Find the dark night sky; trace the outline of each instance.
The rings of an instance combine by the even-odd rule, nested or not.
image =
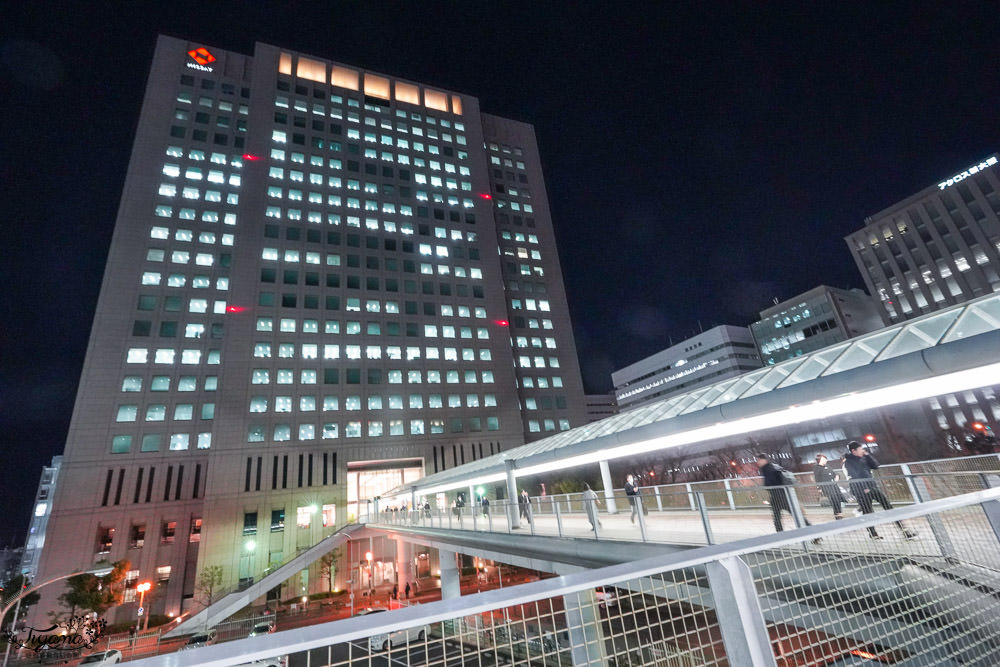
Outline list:
[[[587,390],[608,391],[611,372],[713,323],[746,324],[775,297],[784,299],[823,282],[841,287],[864,285],[842,239],[869,215],[1000,149],[996,6],[992,3],[626,3],[548,2],[215,3],[4,3],[0,10],[0,203],[5,283],[0,394],[2,541],[23,540],[40,466],[63,448],[156,33],[164,33],[251,54],[255,39],[476,95],[485,111],[532,122],[538,134]]]

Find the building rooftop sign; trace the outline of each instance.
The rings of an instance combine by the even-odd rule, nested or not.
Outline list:
[[[939,190],[943,190],[981,171],[984,171],[998,163],[998,158],[994,155],[975,165],[974,165],[938,184]]]

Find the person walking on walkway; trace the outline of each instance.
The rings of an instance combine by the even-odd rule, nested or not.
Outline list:
[[[629,474],[626,478],[626,482],[624,488],[627,497],[631,505],[631,510],[630,521],[634,524],[639,511],[641,511],[640,505],[641,505],[640,489],[633,475]]]
[[[530,499],[526,490],[523,488],[518,498],[519,516],[524,519],[531,525],[530,503]]]
[[[763,478],[764,484],[768,493],[776,532],[783,532],[783,526],[781,512],[786,511],[795,518],[789,503],[789,494],[794,493],[791,487],[795,482],[795,478],[792,473],[779,465],[771,462],[767,454],[761,453],[757,455],[757,466]],[[806,526],[812,525],[803,515],[803,520]],[[817,544],[821,538],[817,538],[812,541]]]
[[[596,529],[596,527],[602,525],[598,517],[598,507],[599,501],[598,496],[594,490],[592,490],[589,484],[585,483],[585,489],[582,494],[582,499],[585,511],[592,530]]]
[[[837,520],[843,519],[842,508],[845,499],[838,484],[838,473],[827,465],[828,458],[822,454],[817,454],[816,461],[813,470],[814,481],[818,484],[820,490],[830,503],[833,510],[834,516]]]
[[[872,471],[880,467],[879,463],[867,450],[863,445],[856,441],[850,441],[848,445],[848,453],[844,461],[844,468],[850,479],[850,491],[857,501],[862,514],[870,514],[874,512],[873,504],[876,500],[886,510],[892,509],[891,503],[879,486],[873,475]],[[916,533],[905,528],[901,522],[897,521],[896,525],[906,539],[916,538]],[[873,539],[884,539],[877,532],[874,527],[869,527],[868,532]]]

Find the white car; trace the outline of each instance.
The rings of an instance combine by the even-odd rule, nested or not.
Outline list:
[[[383,633],[370,636],[369,641],[369,649],[372,651],[387,650],[395,646],[406,644],[412,641],[423,641],[427,636],[429,632],[428,626],[424,625],[405,629],[390,633]],[[370,608],[358,612],[357,616],[364,616],[376,613],[385,612],[389,610],[382,608]]]
[[[117,664],[121,662],[123,657],[121,651],[114,649],[110,650],[93,653],[84,658],[79,664],[83,665],[100,666]]]
[[[276,631],[276,626],[274,622],[270,621],[255,624],[248,636],[249,637],[272,633]]]
[[[188,642],[179,650],[184,650],[198,648],[205,646],[213,645],[216,640],[216,629],[212,629],[205,632],[196,634],[189,638]]]

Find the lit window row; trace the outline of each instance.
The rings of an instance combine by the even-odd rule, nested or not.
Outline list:
[[[436,434],[448,432],[456,433],[466,431],[475,432],[482,431],[485,422],[485,430],[492,431],[499,430],[499,419],[495,417],[470,417],[466,418],[431,419],[348,421],[344,423],[343,437],[349,438]],[[319,438],[327,440],[340,438],[340,423],[320,423],[319,428],[314,424],[276,424],[270,430],[262,425],[252,425],[248,432],[248,442],[266,442],[269,430],[272,442],[303,441],[311,441]]]
[[[513,247],[505,246],[502,250],[502,255],[509,257],[516,257],[519,259],[529,259],[539,261],[541,261],[541,254],[539,250],[532,249],[521,247]]]
[[[523,211],[527,213],[533,213],[533,205],[526,203],[523,204],[515,201],[509,201],[498,198],[494,198],[494,201],[497,208],[501,209],[508,206],[515,211]]]
[[[517,242],[527,242],[533,244],[539,243],[537,235],[533,234],[529,234],[525,235],[524,233],[516,232],[512,232],[508,230],[503,230],[500,237],[504,240],[513,240]]]
[[[174,405],[172,420],[177,421],[190,421],[195,419],[196,406],[200,420],[213,420],[215,413],[215,403],[204,403],[199,406],[189,403],[182,403]],[[166,421],[168,409],[165,404],[151,404],[146,406],[144,420],[147,422]],[[138,404],[123,404],[118,407],[115,422],[137,422],[138,414]]]
[[[212,98],[207,96],[200,96],[198,102],[198,106],[206,108],[216,108],[220,111],[229,113],[233,111],[234,107],[232,102],[221,100],[214,104]],[[188,91],[180,91],[176,99],[178,103],[192,104],[192,94]],[[241,115],[249,115],[249,106],[241,103],[236,106],[237,112]]]
[[[461,327],[430,325],[425,325],[424,335],[428,337],[438,337],[438,331],[443,338],[455,338],[457,333],[457,338],[486,340],[490,338],[488,329],[484,328]],[[297,320],[293,318],[278,318],[278,331],[285,333],[295,333],[299,328]],[[259,317],[256,323],[256,331],[261,332],[269,332],[274,331],[274,318],[268,317]],[[319,320],[306,319],[302,321],[301,329],[302,333],[319,333]],[[325,333],[340,333],[340,321],[326,320],[325,325]],[[367,335],[381,335],[381,327],[380,323],[369,322],[366,331]],[[356,299],[347,299],[348,310],[360,311],[360,301]],[[352,331],[352,325],[360,324],[356,322],[348,322],[345,332],[349,334],[360,333],[360,328],[356,331]],[[370,307],[369,312],[379,312]]]
[[[171,376],[163,375],[154,375],[149,379],[148,391],[163,392],[170,391],[172,380]],[[143,376],[132,375],[123,377],[121,392],[139,392],[143,390],[144,380]],[[198,376],[179,376],[174,389],[179,392],[192,392],[198,390]],[[205,376],[202,387],[204,391],[216,391],[218,384],[218,376]]]
[[[162,168],[162,173],[166,176],[173,178],[179,177],[183,174],[184,178],[188,180],[199,181],[205,180],[208,182],[216,184],[227,184],[234,187],[239,187],[241,184],[241,175],[237,173],[229,174],[228,179],[224,172],[220,170],[204,170],[199,167],[188,166],[182,170],[180,164],[170,163],[165,163]]]
[[[523,155],[523,148],[516,146],[511,146],[504,144],[500,144],[493,142],[488,143],[489,150],[496,152],[501,152],[505,154],[509,154],[513,153],[514,155],[519,157]]]
[[[297,250],[282,250],[270,247],[263,247],[261,253],[261,259],[267,261],[282,261],[288,263],[301,263],[316,265],[341,266],[342,255],[334,253],[329,253],[324,256],[317,252],[301,252]],[[453,272],[456,277],[467,277],[478,280],[482,278],[482,270],[477,267],[469,267],[442,265],[437,265],[437,275],[449,275]],[[449,250],[446,246],[432,246],[428,244],[420,244],[419,251],[423,256],[434,256],[440,258],[447,258]],[[420,273],[426,275],[432,275],[436,272],[433,264],[421,263],[420,268]]]
[[[506,167],[512,168],[515,166],[515,162],[508,158],[501,159],[499,156],[491,155],[490,160],[491,164],[495,166],[500,166],[501,164]],[[525,163],[521,161],[516,161],[517,169],[524,170],[525,168]]]
[[[563,388],[563,381],[561,376],[554,376],[550,379],[545,377],[539,377],[525,376],[520,379],[521,385],[525,388],[538,388],[542,389],[553,388]]]
[[[229,165],[236,169],[242,168],[243,164],[243,157],[240,155],[235,155],[228,158],[225,154],[212,152],[208,158],[210,164]],[[201,150],[192,149],[187,153],[187,158],[192,161],[198,162],[206,160],[206,153]],[[167,146],[166,153],[169,157],[184,158],[184,150],[178,146]]]
[[[387,346],[369,345],[365,346],[353,345],[343,345],[343,358],[352,359],[373,359],[406,360],[410,361],[425,358],[429,360],[461,361],[477,361],[476,349],[472,348],[401,346]],[[296,358],[296,347],[298,347],[298,358],[309,360],[314,359],[336,360],[341,358],[342,346],[337,344],[305,344],[258,342],[254,344],[254,358]],[[488,348],[478,348],[478,357],[479,361],[492,361],[492,351]],[[351,331],[351,324],[360,324],[348,322],[347,333],[360,333],[360,325],[356,331]]]
[[[538,420],[529,420],[528,422],[529,432],[535,433],[540,432],[544,429],[545,432],[555,431],[557,427],[556,425],[556,421],[551,419],[546,419],[541,422]],[[558,430],[562,431],[570,429],[569,419],[560,419],[558,422]]]
[[[322,193],[313,191],[304,194],[302,190],[294,189],[285,190],[277,186],[268,186],[266,193],[270,199],[282,199],[286,198],[290,201],[307,201],[312,204],[342,207],[350,209],[363,209],[367,211],[380,211],[387,214],[395,214],[398,206],[393,202],[382,202],[378,200],[349,197],[344,198],[339,195],[329,194],[325,197]],[[433,201],[437,203],[446,203],[451,206],[459,206],[469,209],[474,208],[473,199],[465,198],[460,199],[456,196],[433,193],[429,194],[423,191],[417,191],[416,198],[420,201]],[[412,216],[412,207],[400,204],[397,211],[404,215]],[[162,185],[160,194],[173,197],[175,193],[165,193]]]
[[[511,299],[511,308],[514,310],[520,310],[524,309],[532,311],[537,310],[545,312],[550,312],[550,306],[547,300],[523,299],[523,303],[521,299]]]
[[[300,98],[295,98],[290,101],[287,96],[277,95],[275,99],[275,106],[279,108],[293,108],[297,111],[310,112],[316,115],[325,116],[327,112],[324,104],[313,102],[312,104]],[[439,126],[445,129],[454,129],[458,131],[464,131],[464,123],[457,121],[453,122],[447,119],[439,119],[429,115],[424,117],[416,113],[410,113],[410,119],[418,122],[424,121],[430,126]],[[331,106],[329,113],[332,118],[343,119],[343,106],[345,102],[344,97],[332,94],[329,101],[341,107]],[[377,126],[389,130],[394,129],[391,119],[386,118],[364,117],[365,126]],[[396,132],[408,133],[409,129],[406,122],[397,121],[395,127]],[[349,97],[346,102],[348,108],[360,108],[360,101]],[[354,122],[360,122],[360,116],[356,113],[348,110],[348,119]],[[423,137],[423,129],[418,126],[413,126],[413,133]],[[406,111],[397,110],[396,115],[401,118],[407,119]],[[435,129],[428,128],[428,135],[437,138]]]
[[[183,274],[167,274],[164,281],[160,273],[156,272],[143,272],[141,280],[141,285],[154,286],[164,284],[168,287],[181,288],[186,287],[188,283],[188,277]],[[205,289],[211,287],[211,277],[202,275],[196,275],[191,277],[190,286],[196,289]],[[223,291],[228,290],[229,286],[229,277],[219,277],[215,279],[215,289]],[[161,260],[151,260],[154,261],[163,261]]]
[[[370,410],[384,410],[424,409],[463,408],[496,407],[496,394],[474,394],[456,394],[447,395],[437,394],[383,395],[373,394],[362,397],[357,395],[344,397],[334,396],[301,396],[297,398],[290,396],[255,396],[250,399],[249,413],[267,413],[270,407],[275,413],[286,413],[295,411],[302,412],[310,412],[321,411],[325,412]]]
[[[546,358],[541,356],[534,356],[520,355],[518,358],[518,365],[522,368],[546,368]],[[559,368],[560,366],[559,361],[557,357],[548,357],[548,367],[555,368]]]
[[[405,378],[407,384],[423,384],[425,380],[429,384],[447,383],[452,384],[474,384],[478,383],[491,384],[495,381],[493,371],[460,370],[429,370],[411,369],[406,371],[399,369],[389,369],[384,372],[387,384],[403,384]],[[284,385],[296,384],[296,376],[298,376],[298,384],[309,385],[318,384],[319,373],[316,369],[279,369],[275,370],[259,368],[251,371],[251,385],[267,385],[272,383],[272,377],[275,384]],[[324,384],[339,384],[339,369],[324,369]],[[347,384],[360,384],[360,369],[346,369]],[[368,369],[370,383],[381,383],[382,369]]]
[[[158,195],[165,197],[172,198],[177,196],[179,191],[182,198],[188,200],[200,200],[202,197],[202,192],[199,188],[185,186],[179,189],[175,184],[169,183],[160,183],[158,190]],[[204,193],[204,200],[210,202],[222,202],[223,200],[221,191],[207,190]],[[227,193],[225,196],[225,203],[234,206],[239,204],[239,195],[235,193]]]
[[[543,339],[539,337],[534,337],[530,338],[522,336],[517,336],[515,339],[516,346],[520,348],[525,348],[529,347],[541,349],[543,346]],[[556,349],[557,345],[554,338],[544,338],[544,347],[550,349]]]
[[[140,452],[159,452],[165,437],[170,451],[181,451],[188,450],[193,442],[197,449],[207,449],[211,448],[212,435],[209,431],[195,434],[184,433],[164,434],[144,434],[140,440]],[[114,435],[112,439],[112,453],[130,453],[134,439],[132,435]]]
[[[217,223],[221,220],[227,225],[235,225],[237,220],[236,213],[227,213],[220,215],[219,211],[207,210],[202,210],[200,217],[200,221],[208,223]],[[178,211],[178,219],[192,221],[199,219],[195,209],[187,208],[180,208]],[[169,218],[173,217],[174,208],[167,205],[157,205],[154,212],[157,217]],[[206,198],[211,194],[213,198],[218,196],[217,201],[221,200],[221,193],[206,193]]]
[[[178,358],[178,350],[170,348],[159,348],[155,349],[132,347],[127,350],[126,357],[126,363],[133,364],[144,364],[150,362],[150,355],[152,351],[152,364],[173,364],[178,362],[184,365],[193,365],[203,363],[210,365],[218,365],[221,360],[221,351],[215,350],[204,351],[195,349],[182,349]]]

